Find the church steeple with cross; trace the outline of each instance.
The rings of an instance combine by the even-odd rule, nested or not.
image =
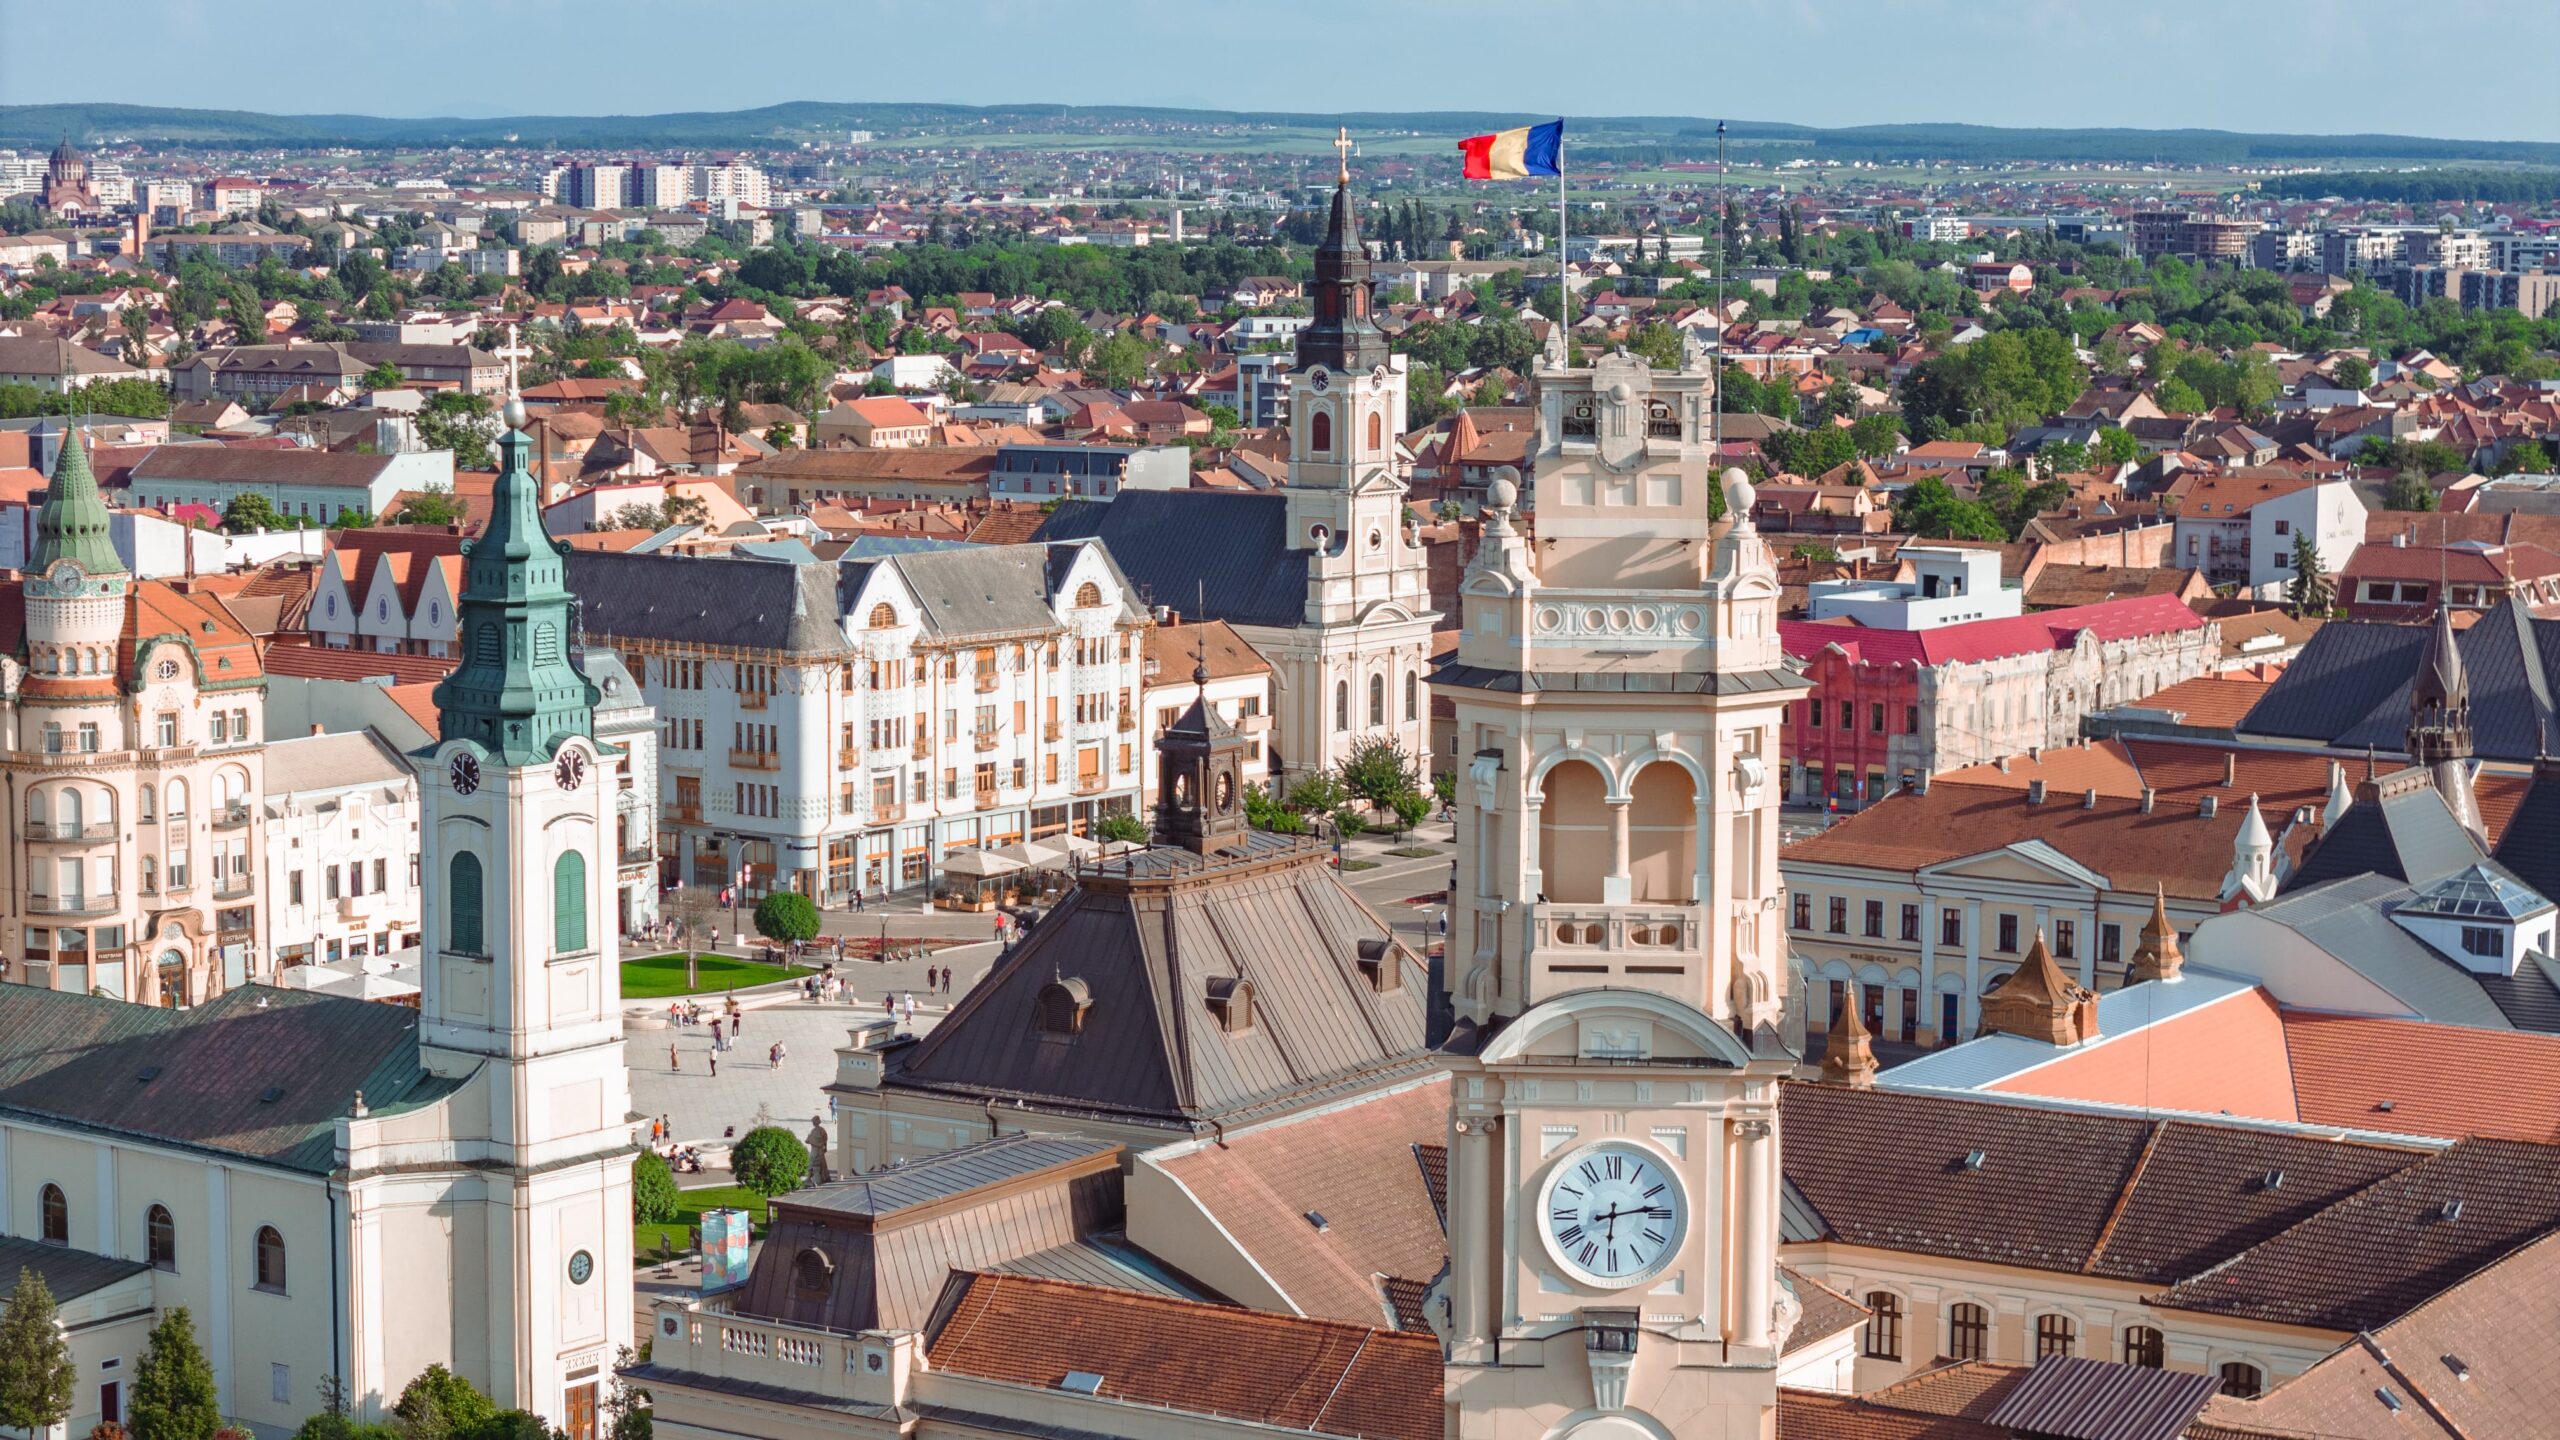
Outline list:
[[[1297,339],[1297,356],[1300,369],[1321,365],[1338,372],[1366,371],[1386,362],[1389,352],[1388,342],[1371,317],[1375,291],[1368,254],[1361,240],[1354,202],[1349,191],[1348,155],[1352,146],[1344,129],[1334,143],[1338,158],[1338,176],[1326,235],[1315,252],[1315,273],[1310,292],[1315,321]]]

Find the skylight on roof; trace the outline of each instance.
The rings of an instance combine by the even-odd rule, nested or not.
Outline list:
[[[1067,1371],[1057,1387],[1072,1394],[1097,1395],[1104,1382],[1104,1376],[1098,1373],[1075,1370]]]

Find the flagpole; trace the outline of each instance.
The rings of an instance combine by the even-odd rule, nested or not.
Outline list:
[[[1713,364],[1713,386],[1711,394],[1711,469],[1724,463],[1721,449],[1722,371],[1725,367],[1723,355],[1723,332],[1728,322],[1725,310],[1727,259],[1731,240],[1725,214],[1720,210],[1715,227],[1721,241],[1715,259],[1715,271],[1717,306],[1714,321],[1716,340]],[[1717,129],[1719,178],[1718,195],[1727,208],[1730,204],[1726,166],[1726,123],[1720,119]]]
[[[1568,348],[1570,343],[1569,328],[1570,300],[1568,247],[1567,243],[1568,211],[1565,176],[1561,163],[1561,131],[1558,140],[1557,167],[1559,210],[1559,314],[1557,324],[1568,327],[1565,339]]]

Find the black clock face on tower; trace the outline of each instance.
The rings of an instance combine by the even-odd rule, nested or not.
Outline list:
[[[583,784],[587,770],[587,759],[581,751],[572,749],[562,751],[555,761],[555,778],[558,785],[563,791],[574,791]]]
[[[452,789],[459,795],[467,796],[476,792],[481,782],[481,768],[477,757],[466,751],[453,756],[449,766],[449,777]]]

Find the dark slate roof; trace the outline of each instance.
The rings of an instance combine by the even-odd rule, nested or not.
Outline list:
[[[2560,771],[2542,766],[2499,839],[2493,857],[2519,880],[2543,896],[2560,901]]]
[[[670,555],[572,550],[566,558],[568,586],[581,602],[580,623],[590,635],[784,651],[791,654],[831,656],[849,653],[836,600],[837,567],[825,564],[792,564]]]
[[[1069,896],[925,1038],[892,1054],[883,1086],[1175,1128],[1275,1114],[1433,1069],[1425,1041],[1427,970],[1325,864],[1322,848],[1256,832],[1237,854],[1203,858],[1162,846],[1138,852],[1106,869],[1089,869]],[[1042,991],[1057,981],[1080,982],[1089,1001],[1080,1032],[1046,1035],[1035,1024]],[[1253,1024],[1234,1031],[1223,1028],[1209,1005],[1210,982],[1241,977],[1251,983]],[[1386,945],[1401,983],[1375,991],[1358,965],[1363,942]]]
[[[2315,843],[2282,888],[2290,893],[2367,872],[2422,886],[2479,862],[2480,848],[2453,817],[2442,796],[2422,772],[2406,771],[2362,786],[2346,815]]]
[[[1130,490],[1108,501],[1071,500],[1061,503],[1036,532],[1035,541],[1101,539],[1125,576],[1144,590],[1150,603],[1167,605],[1190,616],[1272,628],[1292,628],[1305,623],[1308,552],[1292,548],[1287,526],[1288,497],[1267,493]]]
[[[2529,1241],[2560,1227],[2560,1147],[2475,1138],[2462,1141],[2157,1296],[2153,1303],[2167,1307],[2344,1331],[2377,1329]]]
[[[21,1270],[33,1270],[57,1302],[77,1299],[149,1269],[148,1264],[112,1258],[85,1251],[28,1239],[0,1236],[0,1303],[15,1294]]]
[[[788,1205],[880,1220],[915,1208],[952,1199],[983,1188],[1116,1151],[1119,1147],[1108,1142],[1071,1136],[1017,1133],[938,1153],[852,1178],[789,1193]]]
[[[171,1010],[17,985],[0,985],[0,1110],[37,1120],[204,1150],[297,1170],[325,1174],[334,1162],[334,1126],[360,1091],[375,1111],[432,1098],[451,1088],[425,1074],[418,1051],[414,1010],[261,985],[235,989],[191,1010]]]
[[[2301,653],[2240,723],[2242,735],[2318,741],[2343,747],[2402,752],[2410,713],[2410,689],[2430,637],[2429,626],[2334,620],[2315,631]],[[2551,675],[2560,672],[2560,621],[2535,620],[2519,601],[2510,601],[2485,614],[2458,638],[2458,650],[2469,679],[2475,750],[2482,759],[2525,763],[2535,758],[2546,727],[2558,738]]]
[[[895,569],[918,600],[928,629],[938,639],[961,640],[977,636],[1057,633],[1062,627],[1052,604],[1083,546],[1074,544],[978,546],[894,555],[875,562]],[[842,589],[847,602],[862,581],[863,567],[848,569]],[[1132,598],[1123,600],[1124,618],[1135,621],[1142,612]]]

